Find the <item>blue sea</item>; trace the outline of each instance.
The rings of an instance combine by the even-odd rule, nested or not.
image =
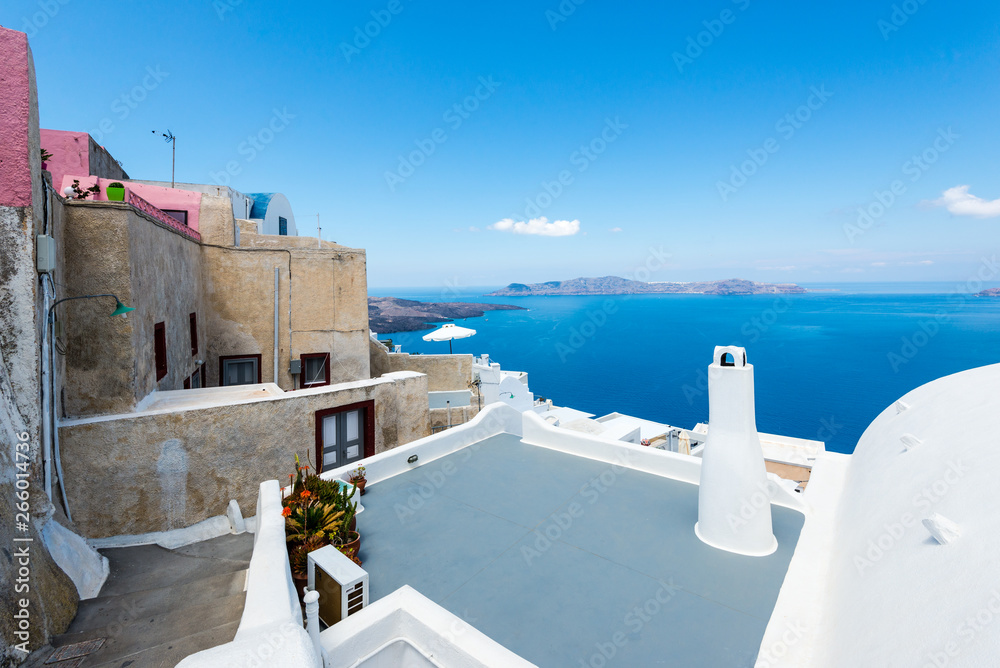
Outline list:
[[[459,323],[477,330],[477,336],[453,342],[455,353],[488,354],[505,369],[528,371],[531,391],[558,404],[601,415],[614,411],[687,428],[708,419],[707,372],[715,345],[743,345],[755,370],[757,423],[760,431],[825,441],[828,450],[851,453],[869,423],[887,406],[910,390],[939,377],[975,367],[1000,362],[1000,299],[976,298],[974,292],[997,284],[977,286],[949,283],[890,283],[886,284],[802,284],[812,292],[800,295],[734,296],[678,295],[519,297],[494,298],[481,296],[494,289],[371,289],[372,296],[390,296],[427,301],[495,302],[521,306],[528,310],[492,312]],[[423,332],[378,333],[409,352],[446,353],[448,344],[423,342]]]

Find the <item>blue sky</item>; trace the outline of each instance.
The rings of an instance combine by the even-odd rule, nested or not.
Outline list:
[[[177,135],[178,181],[226,181],[244,192],[279,190],[291,198],[301,233],[314,233],[315,213],[321,213],[324,238],[367,250],[370,286],[496,285],[608,274],[677,281],[735,277],[784,282],[966,280],[996,251],[1000,209],[1000,87],[1000,4],[925,2],[766,3],[750,0],[691,3],[609,3],[596,0],[484,3],[391,0],[281,5],[250,0],[184,1],[117,4],[61,0],[7,1],[0,10],[0,25],[29,32],[35,60],[42,127],[91,131],[137,178],[170,179],[170,148],[149,131],[169,128]]]

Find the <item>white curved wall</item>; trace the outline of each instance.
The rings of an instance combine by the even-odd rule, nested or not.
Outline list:
[[[274,193],[268,205],[266,214],[261,227],[261,234],[275,235],[279,235],[279,217],[284,217],[287,221],[287,236],[297,236],[297,230],[294,216],[290,202],[282,193]]]
[[[900,413],[899,402],[883,411],[862,436],[849,466],[837,515],[835,549],[831,559],[824,627],[816,635],[821,642],[814,652],[816,666],[993,666],[1000,656],[1000,503],[997,493],[1000,466],[1000,365],[992,365],[939,379],[905,395],[901,401],[910,407]],[[921,522],[935,512],[959,524],[962,536],[950,545],[940,545]]]

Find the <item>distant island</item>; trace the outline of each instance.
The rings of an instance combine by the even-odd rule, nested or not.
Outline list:
[[[993,288],[981,291],[975,296],[982,297],[1000,297],[1000,288]]]
[[[682,283],[672,282],[645,282],[626,279],[614,275],[597,278],[581,278],[565,281],[556,281],[537,284],[527,284],[513,283],[504,288],[491,293],[486,296],[537,296],[560,295],[609,295],[632,294],[698,294],[721,295],[787,294],[796,294],[808,292],[803,288],[794,284],[775,284],[759,283],[742,279],[732,279],[715,281]]]
[[[423,302],[390,297],[379,297],[368,299],[369,319],[369,328],[377,333],[420,331],[434,328],[434,324],[463,318],[482,317],[486,311],[509,310],[526,310],[522,307],[502,304],[444,303]]]

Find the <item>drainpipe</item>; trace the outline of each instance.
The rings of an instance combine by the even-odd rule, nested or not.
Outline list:
[[[275,266],[274,273],[274,327],[273,336],[274,340],[273,351],[273,383],[278,384],[279,364],[279,275],[280,269]]]
[[[42,403],[42,433],[44,477],[44,490],[50,501],[52,496],[52,435],[54,419],[54,404],[50,386],[50,377],[52,373],[49,343],[50,329],[47,319],[43,326],[41,343],[42,353],[41,358],[42,376],[41,381]],[[49,292],[49,278],[47,274],[43,276],[42,286],[43,290],[42,312],[47,313],[51,300]]]

